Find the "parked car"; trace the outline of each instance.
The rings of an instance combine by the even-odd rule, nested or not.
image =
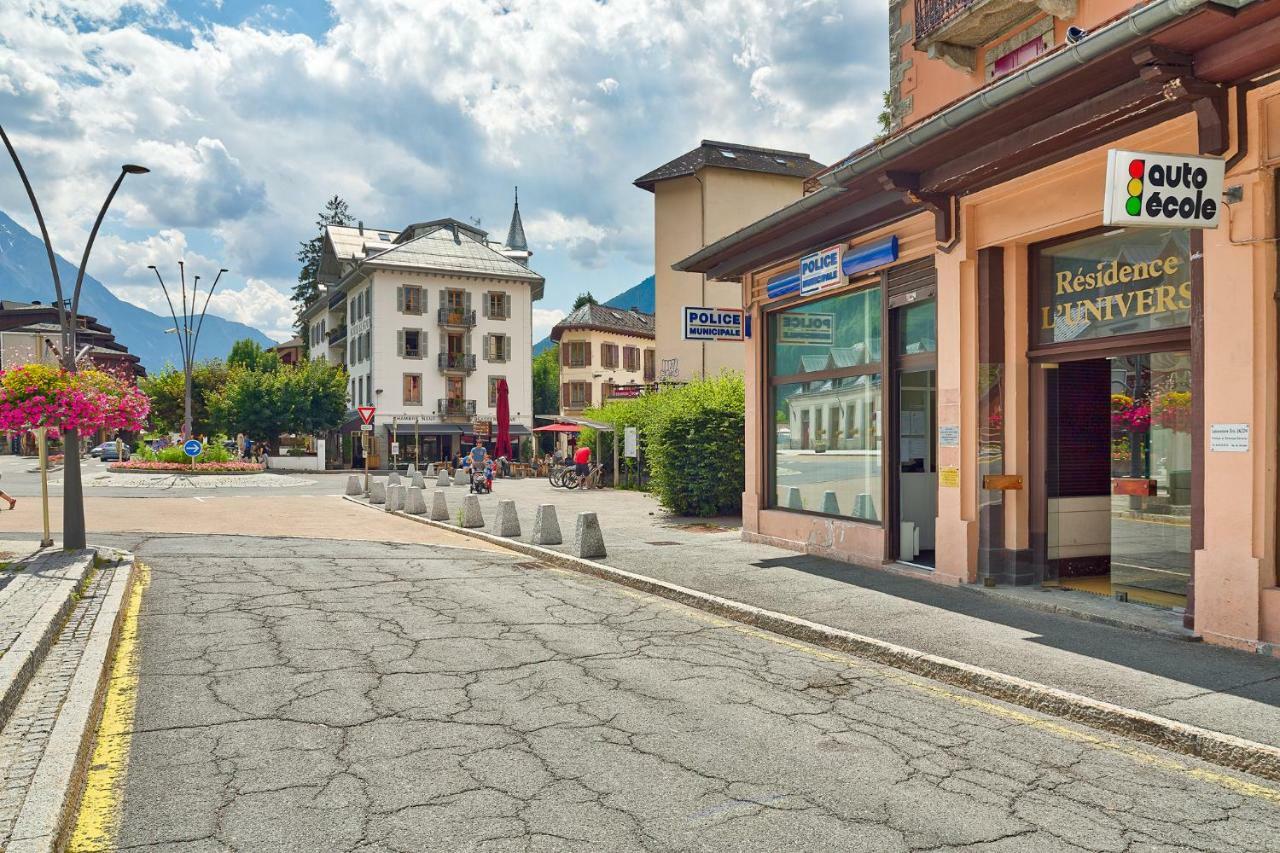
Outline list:
[[[113,441],[100,444],[90,450],[89,454],[91,457],[98,458],[105,462],[116,461],[121,461],[118,452],[118,447],[117,443]],[[131,454],[130,448],[126,442],[119,443],[123,448],[123,461],[129,461]]]

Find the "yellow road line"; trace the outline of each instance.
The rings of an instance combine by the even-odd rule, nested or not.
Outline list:
[[[137,654],[138,619],[143,593],[150,580],[149,568],[139,562],[134,566],[137,573],[126,609],[114,658],[101,721],[96,736],[85,786],[75,824],[67,849],[72,853],[111,850],[119,827],[120,810],[135,715],[139,676]]]

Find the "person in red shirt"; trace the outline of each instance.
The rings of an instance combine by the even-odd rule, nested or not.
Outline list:
[[[590,447],[584,444],[575,450],[573,458],[576,470],[579,476],[585,476],[590,472],[591,451]]]

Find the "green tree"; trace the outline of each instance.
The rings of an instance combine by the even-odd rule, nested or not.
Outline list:
[[[319,296],[320,292],[318,273],[323,247],[323,231],[327,225],[349,226],[356,220],[351,216],[347,203],[340,197],[336,195],[326,202],[325,209],[318,214],[316,225],[320,233],[311,239],[300,243],[297,258],[301,266],[297,283],[293,290],[292,299],[299,313]],[[294,323],[304,341],[309,339],[303,334],[300,320]]]
[[[229,434],[242,432],[251,439],[274,446],[281,433],[316,434],[338,428],[346,417],[347,373],[341,366],[331,365],[321,360],[309,360],[304,363],[287,369],[254,370],[238,367],[231,371],[225,384],[212,400],[213,411],[218,421]]]
[[[877,139],[882,139],[886,137],[890,134],[892,128],[893,110],[893,102],[890,90],[885,90],[882,94],[882,109],[878,116],[878,131]]]
[[[533,410],[534,415],[553,415],[559,413],[559,390],[560,360],[558,343],[534,357],[532,364]]]
[[[184,372],[168,363],[163,370],[142,379],[139,385],[151,400],[150,420],[154,428],[167,432],[181,432],[184,414]],[[193,429],[195,433],[208,435],[216,431],[217,425],[210,409],[210,398],[227,382],[228,368],[221,360],[213,359],[197,363],[193,369],[192,394]]]
[[[599,304],[595,297],[590,293],[592,292],[588,291],[579,295],[573,304],[572,309],[574,311],[588,304],[594,305]]]
[[[240,367],[251,370],[272,371],[278,368],[279,360],[276,353],[267,351],[257,342],[252,339],[246,338],[236,341],[233,345],[227,359],[228,368]]]

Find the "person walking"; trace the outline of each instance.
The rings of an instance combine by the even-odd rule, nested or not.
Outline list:
[[[10,510],[13,510],[16,504],[16,499],[10,496],[2,490],[0,490],[0,498],[8,502]]]

